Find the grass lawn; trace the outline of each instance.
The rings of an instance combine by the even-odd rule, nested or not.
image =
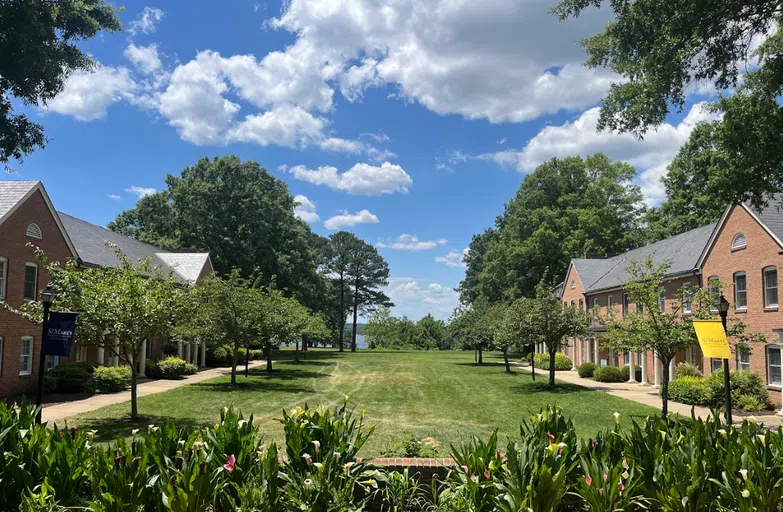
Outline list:
[[[252,370],[248,379],[240,375],[238,387],[228,387],[229,377],[222,377],[139,399],[139,413],[147,422],[159,424],[170,418],[181,426],[213,425],[222,407],[232,405],[254,415],[266,440],[282,441],[281,410],[304,405],[339,404],[346,393],[357,408],[366,410],[366,423],[377,428],[363,451],[365,456],[378,454],[391,443],[398,443],[407,432],[422,437],[432,437],[439,441],[441,455],[447,455],[449,444],[461,442],[473,435],[488,436],[497,427],[502,439],[518,436],[519,421],[548,403],[559,405],[574,418],[580,437],[592,436],[599,428],[612,426],[615,420],[612,413],[619,411],[624,422],[630,423],[630,418],[658,414],[658,410],[597,391],[563,383],[554,392],[545,388],[546,378],[542,374],[534,384],[529,375],[518,370],[512,375],[503,373],[502,358],[487,354],[484,366],[475,365],[472,352],[388,352],[366,351],[339,353],[332,350],[311,350],[307,360],[296,364],[290,360],[283,360],[274,365],[275,370],[270,377],[263,368]],[[69,425],[85,426],[97,429],[102,440],[129,434],[134,425],[121,420],[129,414],[129,402],[103,408],[69,420]],[[290,358],[290,353],[281,352],[280,357]]]

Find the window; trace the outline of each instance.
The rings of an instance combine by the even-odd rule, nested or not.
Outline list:
[[[658,308],[660,313],[664,313],[665,311],[665,290],[666,289],[662,288],[659,290],[658,303]]]
[[[624,352],[624,365],[629,365],[630,363],[630,352]]]
[[[598,297],[594,297],[593,300],[593,307],[595,308],[599,307],[599,301]]]
[[[41,229],[39,225],[35,223],[31,223],[27,228],[26,233],[27,236],[32,238],[41,239],[42,237],[42,233]]]
[[[45,369],[47,372],[53,369],[54,368],[59,364],[60,356],[54,355],[47,355],[45,358]]]
[[[691,313],[692,302],[691,289],[691,283],[686,283],[683,288],[683,313]]]
[[[732,240],[731,249],[734,250],[742,249],[746,247],[746,238],[744,233],[738,233],[734,235]]]
[[[718,358],[712,358],[710,359],[711,363],[711,373],[713,373],[722,372],[723,366],[723,360]]]
[[[6,295],[7,269],[8,265],[7,259],[0,257],[0,299],[5,299]]]
[[[571,289],[575,289],[575,281],[573,278],[570,285]]]
[[[583,299],[579,299],[579,311],[582,312],[584,311],[584,303]]]
[[[622,296],[622,311],[624,317],[628,314],[629,304],[629,300],[628,295],[629,294],[625,293]]]
[[[84,345],[80,344],[76,344],[76,362],[84,362],[86,359],[86,348]]]
[[[720,285],[719,280],[717,276],[711,276],[708,280],[708,287],[710,306],[710,310],[714,312],[718,311],[718,306],[720,299]]]
[[[570,301],[570,306],[573,308],[575,305],[575,301],[573,300]]]
[[[37,292],[37,265],[32,263],[26,263],[25,266],[24,291],[24,300],[36,300]]]
[[[781,365],[781,346],[777,345],[767,345],[767,373],[768,385],[773,386],[780,387],[781,385],[782,370]]]
[[[750,351],[748,347],[739,343],[736,348],[737,358],[737,368],[740,370],[750,370]]]
[[[21,337],[20,354],[19,375],[29,375],[32,373],[33,345],[33,337]]]
[[[772,267],[768,267],[763,270],[764,294],[764,304],[765,308],[773,308],[778,306],[777,274],[777,268],[773,266]]]
[[[736,272],[734,275],[733,285],[734,283],[734,295],[735,309],[740,310],[747,310],[747,293],[746,274],[743,272]]]
[[[612,296],[608,296],[607,299],[607,308],[610,313],[613,311],[613,298]]]

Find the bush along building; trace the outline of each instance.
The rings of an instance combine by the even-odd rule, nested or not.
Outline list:
[[[133,262],[149,257],[154,266],[160,266],[165,273],[173,274],[178,283],[184,286],[196,283],[214,271],[208,254],[191,252],[173,253],[122,235],[55,210],[42,182],[33,181],[0,181],[0,300],[17,309],[26,301],[36,299],[50,280],[45,268],[37,263],[29,243],[42,249],[51,261],[65,262],[71,258],[81,267],[117,266],[119,262],[113,249],[107,246],[107,242],[114,244]],[[0,396],[11,396],[34,391],[37,377],[41,338],[41,327],[7,310],[0,309]],[[47,371],[64,361],[80,361],[117,366],[120,362],[101,347],[75,343],[69,357],[47,356],[46,367]],[[136,371],[143,376],[147,360],[157,360],[164,357],[164,346],[168,340],[152,339],[143,344]],[[194,364],[204,365],[206,357],[204,344],[200,346],[178,345],[177,350],[179,356]]]
[[[783,386],[783,314],[780,310],[778,287],[778,270],[783,262],[783,213],[779,206],[783,200],[782,195],[771,198],[768,207],[759,210],[744,204],[728,206],[719,221],[625,253],[610,257],[592,257],[572,259],[560,289],[564,307],[575,307],[587,312],[597,310],[600,317],[607,317],[609,307],[617,319],[637,309],[622,286],[629,280],[628,269],[631,262],[651,259],[654,265],[668,262],[669,266],[658,307],[670,313],[676,303],[683,315],[691,314],[691,305],[687,299],[680,301],[680,289],[715,286],[719,281],[723,286],[723,294],[732,303],[727,318],[739,318],[750,331],[766,335],[766,344],[755,344],[748,350],[738,349],[732,339],[731,370],[750,370],[759,374],[766,385],[771,401],[780,405]],[[604,346],[605,329],[597,322],[593,322],[590,336],[570,339],[564,352],[572,359],[575,368],[589,361],[599,366],[636,366],[641,371],[629,372],[630,381],[657,386],[661,384],[663,374],[660,362],[651,352],[617,353]],[[677,355],[670,365],[670,378],[674,379],[676,366],[684,361],[693,365],[706,375],[722,370],[723,360],[704,358],[698,344]]]

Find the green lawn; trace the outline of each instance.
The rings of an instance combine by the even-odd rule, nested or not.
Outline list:
[[[365,351],[340,354],[329,349],[309,352],[308,360],[297,364],[289,360],[278,362],[271,377],[262,369],[252,370],[249,378],[239,377],[239,387],[228,387],[229,377],[223,377],[139,399],[139,413],[150,423],[160,423],[169,418],[184,426],[214,424],[222,407],[232,405],[254,415],[266,439],[281,441],[282,429],[277,419],[281,417],[281,410],[303,405],[338,404],[346,393],[357,408],[366,410],[366,423],[377,427],[365,450],[365,455],[375,455],[410,432],[422,437],[433,437],[441,443],[440,454],[447,454],[449,445],[475,435],[486,436],[497,427],[502,438],[517,436],[519,421],[548,403],[557,404],[574,417],[580,437],[592,436],[599,428],[614,425],[614,411],[621,412],[623,421],[630,422],[630,418],[658,414],[655,409],[589,389],[562,383],[555,392],[544,388],[546,380],[543,375],[534,383],[528,374],[518,370],[512,375],[504,374],[500,357],[487,355],[483,366],[474,365],[472,352],[387,352]],[[129,434],[134,425],[121,420],[129,413],[129,403],[104,408],[70,420],[68,424],[96,428],[102,440]],[[281,353],[281,357],[290,357],[290,353]]]

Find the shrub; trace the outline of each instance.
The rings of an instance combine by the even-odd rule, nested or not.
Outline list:
[[[62,363],[45,374],[45,386],[48,392],[67,393],[74,393],[87,391],[91,391],[92,387],[92,375],[95,370],[96,365],[84,362],[70,362],[66,363]]]
[[[739,404],[741,400],[744,406],[750,406],[753,402],[748,398],[741,397],[751,397],[755,399],[756,403],[761,404],[760,409],[765,407],[769,402],[769,396],[764,382],[760,374],[747,370],[730,371],[730,381],[732,404]],[[719,408],[724,406],[725,401],[724,394],[724,375],[723,371],[717,371],[712,374],[706,379],[709,393],[709,406]]]
[[[175,356],[178,354],[179,348],[177,343],[169,342],[168,342],[163,345],[163,354],[166,355],[171,356]]]
[[[162,378],[160,370],[156,361],[147,361],[145,368],[145,376],[152,379],[158,379]]]
[[[623,374],[622,370],[618,367],[614,366],[607,366],[605,367],[601,367],[596,369],[594,373],[594,380],[601,382],[622,382],[627,379],[623,379]]]
[[[171,380],[176,379],[180,379],[189,374],[195,373],[196,370],[195,365],[190,364],[179,358],[175,357],[169,357],[158,362],[156,366],[161,378]]]
[[[558,352],[555,357],[555,371],[567,371],[572,369],[573,364],[570,358]],[[550,370],[550,358],[549,354],[542,354],[540,353],[535,355],[535,363],[536,367],[545,370]]]
[[[706,380],[702,377],[688,376],[683,376],[671,381],[668,387],[668,398],[673,401],[689,405],[704,406],[709,405],[710,395]]]
[[[262,349],[251,349],[250,352],[250,360],[253,361],[263,360],[265,357]]]
[[[676,378],[687,377],[703,377],[703,373],[694,365],[690,364],[686,362],[682,362],[676,366],[675,373]]]
[[[131,378],[131,371],[130,367],[126,366],[111,367],[105,366],[98,366],[93,373],[93,379],[96,391],[102,393],[110,393],[122,391],[130,384]]]
[[[623,366],[621,369],[624,381],[630,381],[630,370],[629,366]],[[641,367],[634,365],[634,375],[637,382],[641,381]]]
[[[578,375],[582,378],[593,378],[595,372],[597,368],[597,364],[590,362],[583,362],[578,368]]]
[[[413,433],[407,433],[400,443],[389,443],[381,453],[381,457],[406,457],[413,458],[417,457],[434,458],[439,456],[437,448],[438,442],[434,439],[430,437],[422,439]]]

